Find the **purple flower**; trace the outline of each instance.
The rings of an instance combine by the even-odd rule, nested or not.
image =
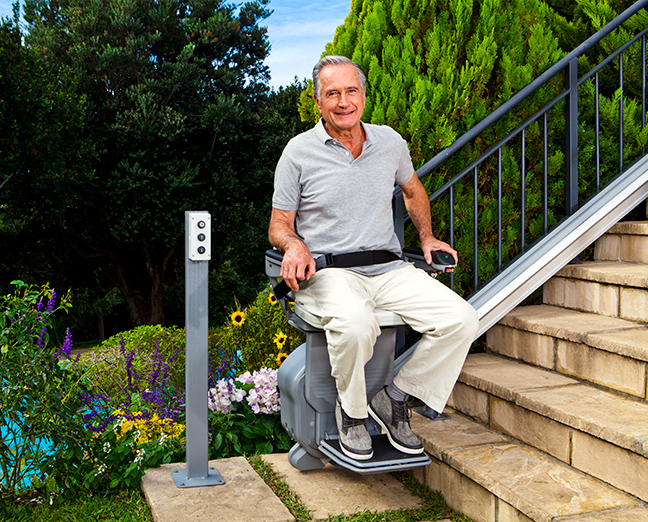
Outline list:
[[[73,344],[72,339],[72,335],[68,327],[67,329],[61,349],[56,353],[57,357],[62,358],[68,358],[71,356],[71,352]]]
[[[47,305],[46,311],[49,312],[53,312],[55,308],[56,300],[57,295],[55,290],[53,290],[50,298]]]
[[[39,338],[36,342],[37,345],[42,349],[45,345],[45,337],[47,330],[47,326],[44,326],[41,331],[40,334]]]

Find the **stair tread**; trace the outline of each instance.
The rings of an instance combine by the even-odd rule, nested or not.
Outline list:
[[[500,498],[533,520],[549,522],[556,517],[580,515],[614,509],[618,513],[636,511],[640,504],[631,497],[571,468],[566,464],[559,462],[532,448],[512,440],[503,435],[467,418],[456,412],[450,410],[451,418],[445,421],[431,421],[417,414],[412,417],[412,428],[423,442],[427,451],[435,458],[444,462]]]
[[[489,354],[471,354],[467,360],[459,380],[468,385],[514,403],[524,408],[648,458],[648,405],[624,398],[581,383],[568,377],[512,360]]]
[[[532,305],[517,307],[501,320],[499,324],[526,331],[558,338],[577,343],[584,343],[592,347],[644,361],[648,361],[648,325],[624,319],[569,309],[551,305]]]
[[[648,265],[635,264],[631,263],[612,261],[588,261],[581,264],[572,264],[564,266],[556,275],[556,277],[569,278],[601,283],[606,284],[619,285],[629,287],[648,288]]]
[[[609,229],[607,233],[612,234],[644,235],[648,235],[648,221],[620,221],[614,225]]]

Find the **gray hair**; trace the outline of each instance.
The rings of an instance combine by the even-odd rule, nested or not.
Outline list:
[[[348,58],[343,56],[326,56],[317,63],[313,69],[313,78],[314,94],[317,99],[320,100],[321,91],[320,74],[323,68],[334,65],[350,65],[354,66],[357,72],[360,85],[362,90],[365,91],[366,87],[366,77],[359,65]]]

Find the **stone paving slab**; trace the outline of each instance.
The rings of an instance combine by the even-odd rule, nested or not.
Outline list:
[[[286,483],[292,492],[297,495],[316,521],[327,520],[330,516],[349,515],[365,511],[379,512],[422,507],[424,503],[418,496],[414,495],[397,480],[388,474],[362,475],[337,468],[329,464],[322,469],[310,471],[299,471],[289,463],[287,454],[270,454],[262,457]]]
[[[557,517],[571,516],[610,509],[627,509],[637,507],[637,502],[630,497],[551,459],[528,447],[517,444],[496,444],[453,449],[446,453],[447,462],[452,466],[533,520],[548,522]]]
[[[613,394],[587,386],[578,385],[557,390],[539,390],[520,393],[516,402],[523,407],[574,428],[648,458],[648,405],[619,397]]]
[[[648,329],[644,328],[637,328],[628,330],[616,331],[608,333],[594,333],[586,335],[585,342],[590,346],[621,355],[643,361],[648,361]]]
[[[174,470],[186,469],[186,463],[170,464],[148,469],[142,480],[142,488],[155,522],[213,522],[217,521],[236,522],[282,522],[295,520],[289,511],[251,466],[244,457],[210,461],[209,466],[215,467],[225,481],[224,485],[189,488],[178,488],[170,473]]]

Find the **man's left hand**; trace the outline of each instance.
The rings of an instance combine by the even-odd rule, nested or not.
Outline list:
[[[448,253],[452,255],[457,265],[458,259],[457,251],[445,242],[439,240],[432,236],[424,236],[421,240],[421,248],[425,257],[426,262],[431,265],[432,263],[432,257],[431,252],[439,250]]]

